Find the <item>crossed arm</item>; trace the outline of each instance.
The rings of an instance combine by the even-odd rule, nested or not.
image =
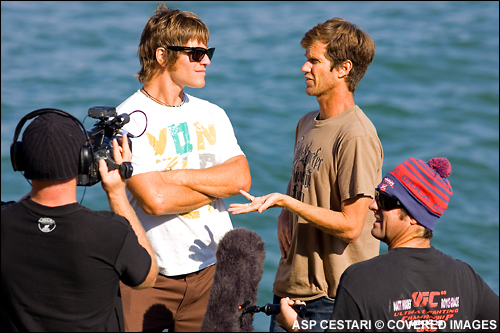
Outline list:
[[[239,194],[240,190],[248,191],[251,184],[251,178],[248,163],[246,157],[242,155],[238,155],[219,165],[203,169],[185,169],[160,172],[150,172],[133,176],[127,183],[128,188],[137,200],[146,213],[153,215],[170,214],[180,214],[194,210],[220,198],[225,198]]]

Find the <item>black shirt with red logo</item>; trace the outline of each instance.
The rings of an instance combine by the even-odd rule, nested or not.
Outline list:
[[[471,330],[488,331],[499,331],[499,297],[466,262],[454,259],[431,246],[425,249],[413,248],[395,248],[386,253],[372,259],[351,265],[343,274],[339,285],[333,314],[330,322],[321,324],[330,331],[399,331],[420,332],[467,331]]]

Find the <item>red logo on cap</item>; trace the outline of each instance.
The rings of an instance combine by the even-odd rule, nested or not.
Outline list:
[[[384,191],[388,187],[386,186],[391,186],[389,187],[394,188],[394,182],[390,179],[386,177],[386,178],[383,179],[383,183],[380,185],[380,189]]]

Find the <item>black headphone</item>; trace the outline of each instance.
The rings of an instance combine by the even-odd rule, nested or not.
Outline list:
[[[23,126],[27,121],[42,114],[49,113],[54,113],[71,118],[81,127],[86,137],[86,141],[80,151],[79,166],[78,170],[79,174],[78,177],[79,183],[81,182],[80,178],[85,180],[90,174],[92,165],[94,161],[94,156],[91,142],[88,134],[83,124],[75,117],[69,113],[61,110],[49,108],[43,108],[31,112],[22,118],[16,127],[14,137],[10,149],[11,161],[14,171],[25,171],[23,147],[22,141],[17,141]]]

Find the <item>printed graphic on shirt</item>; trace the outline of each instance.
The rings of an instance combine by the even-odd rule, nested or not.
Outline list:
[[[216,133],[215,128],[213,124],[207,125],[208,129],[204,128],[199,122],[194,123],[194,125],[196,129],[198,150],[205,150],[205,146],[204,137],[211,146],[215,145],[216,141]]]
[[[149,143],[154,151],[156,159],[156,163],[160,170],[165,171],[188,168],[188,164],[190,158],[195,158],[197,167],[201,169],[215,165],[216,161],[215,154],[206,152],[209,146],[215,146],[217,137],[214,124],[208,124],[204,126],[198,121],[191,124],[191,131],[196,133],[196,145],[193,141],[189,130],[190,126],[186,121],[178,124],[172,124],[159,130],[157,134],[146,132]],[[197,219],[201,217],[202,211],[210,213],[216,211],[216,209],[213,202],[197,210],[185,213],[179,215],[183,218],[188,219]],[[171,154],[174,149],[175,155],[168,156],[167,154]]]
[[[150,133],[146,132],[150,144],[153,148],[155,152],[155,155],[164,155],[167,145],[170,136],[175,147],[176,154],[181,155],[192,152],[193,150],[193,145],[191,142],[188,123],[184,122],[177,125],[173,124],[160,130],[158,137]],[[207,128],[203,126],[198,122],[194,122],[193,126],[196,132],[197,150],[201,151],[206,149],[206,144],[213,146],[216,144],[216,132],[214,124],[208,124]]]
[[[38,220],[38,226],[40,230],[41,231],[45,233],[51,232],[52,231],[56,228],[56,224],[54,220],[51,218],[47,217],[43,217]]]
[[[302,137],[297,143],[295,151],[295,156],[293,164],[292,185],[292,197],[303,202],[304,195],[304,191],[308,189],[310,185],[311,177],[313,173],[318,171],[323,162],[323,158],[321,158],[321,148],[319,148],[315,151],[311,151],[310,149],[312,142],[305,144],[303,143],[304,137]]]
[[[164,128],[160,131],[158,140],[154,135],[150,135],[152,134],[146,132],[150,145],[154,148],[155,154],[156,155],[162,155],[165,151],[166,146],[167,142],[167,130],[168,129]]]
[[[173,142],[175,145],[176,153],[180,155],[192,152],[193,148],[190,138],[189,133],[188,124],[184,122],[177,125],[170,125],[168,128],[173,140]]]
[[[444,324],[453,319],[454,315],[459,313],[460,307],[460,296],[448,295],[446,290],[437,291],[413,292],[411,297],[392,301],[391,308],[391,313],[395,320],[400,320],[408,323],[408,328],[414,324],[415,329],[421,326],[422,321],[433,321],[437,323],[442,322],[444,328]],[[427,327],[426,331],[436,331],[431,328]],[[436,325],[436,330],[440,325]]]
[[[181,214],[179,215],[186,219],[196,219],[201,217],[200,215],[200,211],[198,210],[194,211],[193,211]],[[212,202],[205,206],[206,207],[208,212],[214,212],[216,209],[214,205],[214,202]]]

